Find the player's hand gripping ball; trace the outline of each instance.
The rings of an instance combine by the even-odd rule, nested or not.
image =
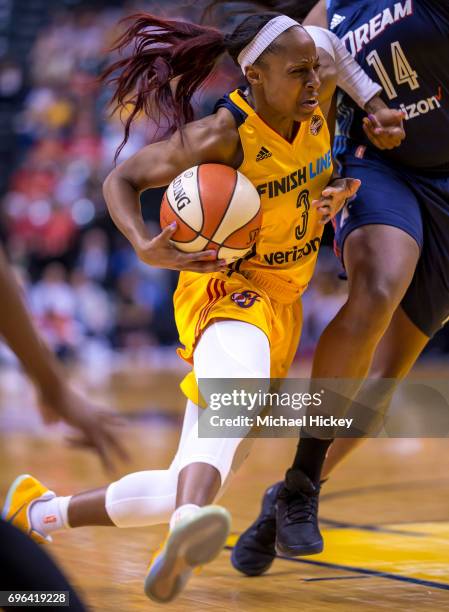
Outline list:
[[[224,260],[229,263],[245,256],[251,249],[259,233],[262,219],[260,200],[257,190],[245,176],[229,166],[218,164],[202,164],[188,169],[180,174],[170,183],[163,197],[160,213],[160,221],[162,229],[176,221],[177,229],[171,238],[171,242],[177,249],[189,253],[213,250],[217,251],[217,259]]]

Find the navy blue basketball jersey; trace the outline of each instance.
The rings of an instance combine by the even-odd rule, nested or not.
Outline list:
[[[406,138],[399,148],[381,153],[398,164],[406,165],[419,171],[440,174],[449,174],[449,0],[328,0],[328,17],[329,29],[339,37],[366,72],[383,87],[382,97],[390,107],[402,109],[406,116],[405,126]],[[343,95],[338,108],[338,131],[344,138],[339,140],[339,149],[356,144],[369,144],[362,129],[362,119],[365,114],[347,95]]]

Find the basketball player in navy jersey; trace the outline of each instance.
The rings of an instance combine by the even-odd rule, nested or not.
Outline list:
[[[380,386],[377,411],[386,410],[397,382],[406,376],[431,337],[445,324],[449,317],[449,66],[443,58],[449,57],[449,2],[432,0],[319,0],[302,23],[327,27],[341,39],[369,76],[383,85],[383,101],[403,111],[407,137],[399,148],[381,151],[373,147],[360,124],[368,120],[345,94],[339,102],[337,116],[340,135],[336,140],[336,154],[344,174],[361,179],[362,185],[355,199],[344,208],[335,220],[336,247],[345,266],[349,282],[348,300],[322,334],[315,354],[312,378],[364,379],[370,372],[370,379],[359,392],[358,401],[380,379],[394,379],[394,384]],[[232,560],[235,567],[246,574],[257,575],[267,570],[275,557],[275,546],[285,554],[300,555],[321,552],[323,545],[317,519],[320,482],[360,440],[353,439],[323,440],[304,437],[299,443],[296,456],[284,480],[266,491],[260,516],[242,536],[233,552]],[[302,21],[305,5],[310,9],[312,2],[270,0],[256,5],[284,12]],[[358,387],[353,385],[347,404],[357,395]]]
[[[370,378],[401,380],[406,376],[431,337],[446,323],[449,317],[449,110],[449,65],[441,59],[449,56],[449,3],[436,0],[357,0],[332,0],[326,4],[321,0],[308,17],[326,24],[341,39],[367,73],[382,85],[384,101],[403,110],[407,137],[397,149],[375,151],[357,125],[362,116],[348,96],[343,95],[338,108],[338,123],[341,135],[337,137],[334,151],[343,168],[343,175],[354,170],[364,185],[358,196],[336,219],[336,248],[346,268],[350,282],[348,302],[324,332],[318,345],[314,363],[314,376],[362,377],[367,376],[371,362]],[[330,447],[323,474],[324,478],[361,439],[338,440]],[[344,354],[340,346],[338,363],[332,363],[328,353],[345,335]],[[386,408],[395,388],[378,385],[383,395],[379,402]],[[372,187],[381,183],[382,189],[373,198]]]

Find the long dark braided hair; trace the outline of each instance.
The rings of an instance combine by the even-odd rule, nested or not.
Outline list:
[[[117,110],[132,108],[125,122],[124,138],[115,155],[116,160],[128,140],[131,126],[136,117],[143,113],[160,124],[162,118],[167,119],[169,134],[193,119],[192,96],[204,83],[212,72],[220,56],[227,52],[236,63],[240,52],[271,19],[279,13],[265,12],[251,15],[239,23],[232,33],[226,35],[217,28],[180,21],[163,19],[150,14],[140,13],[123,20],[130,23],[111,50],[121,52],[132,50],[126,57],[117,60],[103,73],[103,78],[111,82],[115,88],[112,98]],[[258,61],[266,54],[276,51],[277,45],[275,40],[264,52]]]

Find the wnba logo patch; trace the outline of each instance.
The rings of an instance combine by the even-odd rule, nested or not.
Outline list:
[[[323,119],[321,116],[317,115],[313,115],[310,121],[310,133],[313,135],[318,135],[323,125]]]
[[[45,517],[44,515],[43,523],[45,524],[49,524],[56,523],[57,519],[56,515],[46,515]]]
[[[260,296],[255,292],[250,290],[246,290],[242,292],[235,292],[231,295],[231,299],[239,306],[243,308],[248,308],[252,306],[256,301],[259,301]]]

